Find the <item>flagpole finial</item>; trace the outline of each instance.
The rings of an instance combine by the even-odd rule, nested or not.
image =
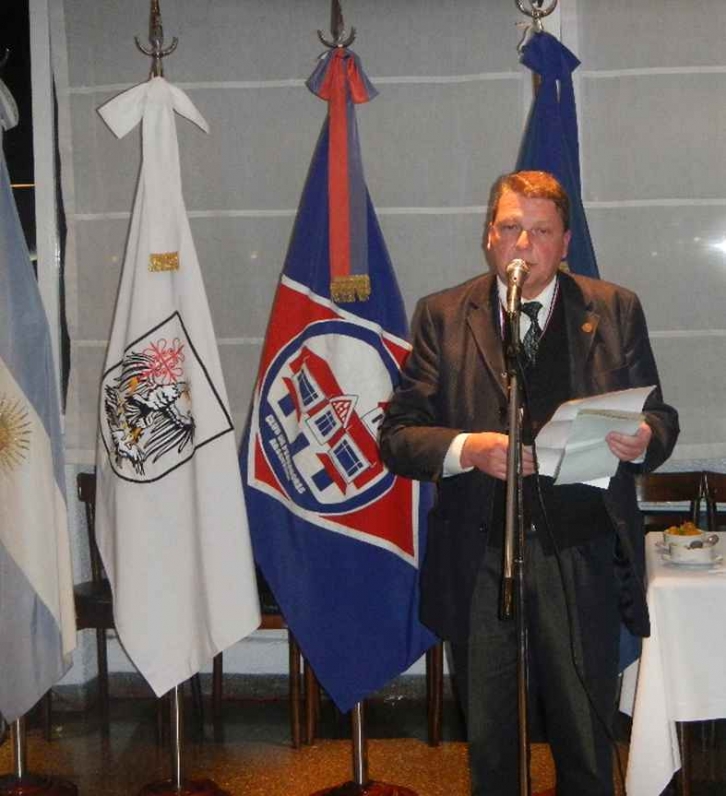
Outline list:
[[[174,52],[178,44],[178,38],[174,36],[170,46],[164,49],[164,37],[160,11],[159,0],[151,0],[150,7],[149,40],[152,47],[146,47],[141,44],[138,37],[135,37],[135,42],[138,49],[143,53],[152,58],[151,77],[163,77],[164,73],[162,59]]]
[[[340,48],[347,48],[352,44],[356,36],[356,31],[355,27],[351,27],[350,32],[346,33],[341,6],[339,0],[331,0],[331,19],[330,28],[332,36],[331,40],[327,39],[321,30],[316,31],[322,44],[331,49]]]
[[[554,11],[557,6],[558,0],[551,0],[551,3],[543,10],[544,0],[527,0],[530,8],[525,7],[525,0],[515,0],[516,5],[523,14],[531,18],[532,23],[528,24],[524,22],[517,23],[517,27],[524,28],[524,32],[517,46],[518,53],[522,54],[523,50],[533,35],[544,33],[544,27],[542,21],[544,17],[548,16]]]
[[[544,31],[542,20],[545,17],[550,15],[556,8],[558,0],[551,0],[551,3],[543,10],[544,0],[527,0],[529,8],[526,7],[525,0],[515,0],[517,6],[521,12],[533,20],[534,32],[540,33]]]

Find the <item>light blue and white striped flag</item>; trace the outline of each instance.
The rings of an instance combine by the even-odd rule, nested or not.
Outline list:
[[[10,722],[25,714],[68,670],[76,638],[71,561],[66,512],[63,459],[58,400],[48,324],[15,205],[4,157],[0,148],[0,713]],[[0,111],[0,126],[7,128],[14,122]]]

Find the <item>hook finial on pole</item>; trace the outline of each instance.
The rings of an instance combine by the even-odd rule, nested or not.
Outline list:
[[[135,37],[135,42],[138,49],[143,53],[152,58],[151,77],[163,77],[163,66],[162,59],[174,52],[178,44],[178,38],[174,36],[170,46],[164,49],[163,45],[164,41],[164,37],[159,4],[159,0],[151,0],[149,32],[149,39],[151,47],[147,48],[141,44],[138,37]]]
[[[543,32],[542,19],[552,13],[557,6],[558,0],[553,0],[545,9],[541,8],[544,4],[543,0],[528,0],[529,8],[526,7],[524,0],[515,0],[517,6],[521,12],[532,19],[535,32]]]
[[[316,31],[322,44],[331,49],[338,48],[346,48],[352,44],[356,36],[356,29],[352,26],[348,35],[345,30],[343,16],[339,0],[331,0],[331,19],[330,28],[332,36],[332,41],[326,38],[321,30]]]

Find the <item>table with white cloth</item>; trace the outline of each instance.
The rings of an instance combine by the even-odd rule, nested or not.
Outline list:
[[[721,563],[700,567],[685,567],[664,561],[662,554],[662,535],[651,532],[646,538],[647,596],[651,622],[651,636],[644,640],[640,661],[631,665],[623,675],[620,709],[633,717],[626,785],[627,796],[659,796],[682,764],[675,723],[726,717],[726,634],[723,629],[726,621],[726,567]],[[723,536],[715,551],[723,555],[726,543]]]

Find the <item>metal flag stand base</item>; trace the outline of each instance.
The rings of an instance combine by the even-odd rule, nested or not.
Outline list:
[[[5,775],[0,778],[0,795],[5,796],[77,796],[78,791],[75,785],[67,781],[26,774],[23,778],[18,778],[14,775]]]
[[[359,702],[353,708],[351,713],[352,723],[353,765],[354,781],[350,781],[343,784],[315,792],[312,796],[417,796],[414,790],[400,786],[368,780],[367,769],[367,741],[364,730],[363,703]]]
[[[182,768],[183,724],[182,705],[180,689],[178,685],[172,690],[171,707],[171,723],[172,727],[171,748],[173,778],[148,784],[140,790],[138,796],[202,796],[231,796],[228,792],[221,789],[210,779],[191,780],[184,778]]]
[[[14,767],[14,773],[0,776],[0,796],[78,796],[77,787],[72,783],[60,779],[30,774],[26,770],[26,747],[25,720],[21,717],[11,724],[11,740],[13,745]]]
[[[416,796],[415,792],[410,789],[400,786],[377,782],[371,782],[366,785],[359,785],[352,781],[330,789],[328,789],[316,792],[313,796],[321,796],[330,794],[336,796]]]
[[[159,796],[167,794],[172,794],[176,796],[229,796],[228,792],[219,789],[217,785],[211,780],[183,780],[179,789],[172,779],[146,785],[139,793],[139,796],[142,794],[152,796]]]

